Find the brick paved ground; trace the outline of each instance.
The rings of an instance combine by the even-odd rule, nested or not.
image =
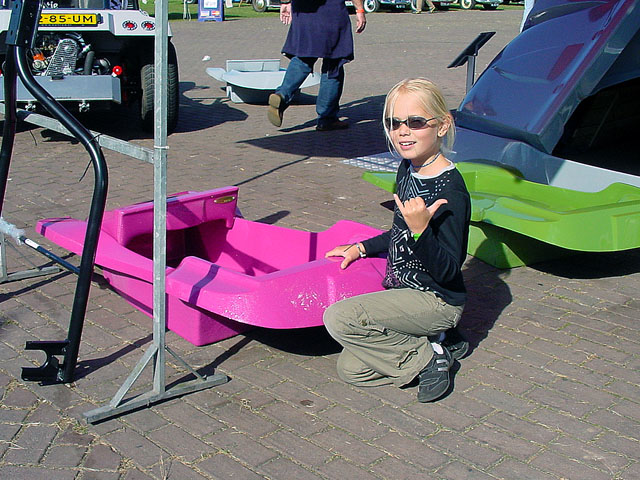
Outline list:
[[[207,347],[195,347],[170,332],[166,342],[194,367],[214,367],[232,378],[231,382],[95,425],[84,423],[82,413],[108,403],[151,341],[151,321],[109,290],[98,274],[93,284],[75,383],[45,386],[20,380],[21,367],[43,362],[39,353],[23,351],[26,340],[62,340],[66,335],[75,279],[66,274],[0,285],[0,479],[170,479],[249,478],[466,479],[640,479],[639,374],[640,251],[602,255],[583,255],[531,267],[500,271],[470,257],[465,270],[470,297],[461,325],[474,344],[472,353],[456,368],[453,392],[435,404],[418,404],[413,389],[380,388],[365,390],[342,384],[335,375],[336,347],[321,328],[290,332],[258,330]],[[361,170],[340,163],[341,159],[382,152],[385,148],[378,119],[384,94],[393,83],[407,76],[426,75],[441,83],[453,107],[464,94],[465,71],[445,67],[480,31],[498,31],[477,59],[479,71],[517,32],[521,11],[452,11],[435,15],[371,14],[366,32],[356,39],[357,60],[348,66],[343,113],[353,127],[341,133],[317,133],[313,128],[314,106],[310,95],[288,111],[281,131],[267,124],[263,106],[229,103],[217,82],[204,73],[207,66],[223,66],[226,59],[277,57],[286,31],[274,17],[216,23],[181,22],[173,24],[181,71],[181,118],[178,131],[169,137],[169,191],[195,190],[234,184],[241,186],[240,203],[245,217],[308,230],[323,229],[343,217],[384,228],[390,220],[385,193],[360,180]],[[24,129],[18,133],[4,213],[7,219],[31,232],[36,221],[44,216],[87,216],[91,189],[91,175],[81,179],[88,159],[80,146],[41,129]],[[146,200],[152,197],[152,167],[107,151],[110,174],[109,207]],[[153,145],[123,117],[107,116],[89,126],[145,146]],[[8,248],[11,271],[44,262],[27,251]],[[172,380],[184,370],[169,359],[168,370]],[[138,391],[149,388],[150,372],[143,373]]]

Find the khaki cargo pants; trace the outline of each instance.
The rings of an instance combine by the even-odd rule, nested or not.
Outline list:
[[[325,312],[323,320],[330,335],[344,347],[337,362],[338,374],[345,382],[362,386],[374,386],[390,384],[401,386],[410,383],[429,362],[433,355],[433,349],[427,336],[435,335],[457,325],[464,307],[449,305],[430,291],[425,292],[407,288],[386,290],[352,297],[333,304]]]

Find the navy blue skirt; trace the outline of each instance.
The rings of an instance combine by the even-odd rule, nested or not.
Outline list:
[[[282,52],[289,57],[293,56],[338,59],[343,59],[342,64],[354,59],[352,28],[347,8],[343,0],[292,0],[292,22]]]

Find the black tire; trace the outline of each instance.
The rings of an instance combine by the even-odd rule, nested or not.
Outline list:
[[[364,0],[363,5],[363,7],[366,13],[373,13],[378,11],[380,7],[380,3],[379,0]]]
[[[474,9],[476,4],[475,0],[460,0],[460,8],[466,10],[470,10]]]
[[[155,67],[153,63],[142,65],[140,76],[141,80],[142,93],[140,100],[140,120],[143,131],[148,132],[153,132],[154,126],[154,95]],[[177,56],[173,45],[169,42],[168,57],[167,104],[167,133],[173,132],[177,126],[179,107],[179,80],[177,60]]]
[[[265,12],[267,9],[267,4],[266,0],[252,0],[252,6],[254,10],[255,11],[261,13]]]

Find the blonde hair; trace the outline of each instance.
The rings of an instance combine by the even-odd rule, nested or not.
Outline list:
[[[384,120],[392,115],[397,98],[403,94],[412,94],[420,104],[424,111],[435,117],[438,123],[438,129],[447,119],[450,124],[446,133],[446,141],[445,146],[449,151],[453,145],[455,137],[455,126],[453,118],[448,108],[441,89],[436,84],[425,78],[406,78],[391,88],[386,97],[383,110],[383,125],[388,143],[392,145],[389,129]]]

